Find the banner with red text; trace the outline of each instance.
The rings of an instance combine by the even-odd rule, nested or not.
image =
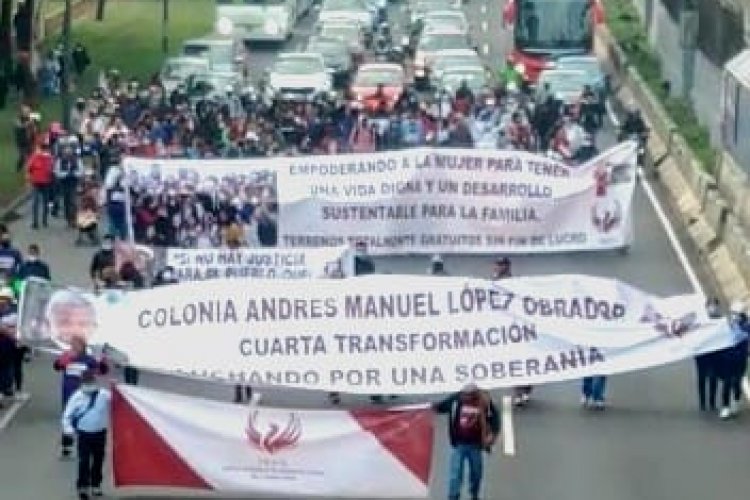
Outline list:
[[[435,253],[453,252],[462,253],[533,253],[615,249],[631,243],[632,203],[635,185],[637,156],[635,143],[627,142],[614,147],[581,166],[569,166],[543,156],[519,151],[425,148],[365,154],[267,158],[255,160],[163,160],[128,158],[124,161],[128,182],[136,196],[169,192],[211,200],[217,206],[232,207],[240,213],[261,213],[268,225],[274,225],[278,248],[335,247],[366,241],[372,254]]]
[[[699,294],[659,298],[612,279],[573,275],[512,278],[498,282],[460,277],[431,277],[396,275],[377,275],[336,280],[265,280],[260,288],[235,279],[196,282],[96,299],[96,329],[85,332],[92,345],[104,345],[143,369],[246,383],[256,386],[272,385],[367,394],[449,393],[472,381],[487,389],[563,381],[595,374],[613,374],[663,365],[729,346],[735,341],[725,321],[709,320],[704,310],[704,300]]]
[[[114,486],[120,494],[133,490],[139,493],[192,493],[249,498],[285,497],[304,498],[347,498],[412,499],[428,497],[433,443],[433,414],[428,408],[376,410],[319,411],[271,408],[230,404],[200,399],[138,387],[117,385],[114,389],[112,411],[112,461]]]

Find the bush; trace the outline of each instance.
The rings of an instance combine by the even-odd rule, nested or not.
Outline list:
[[[714,167],[716,154],[711,144],[708,130],[700,124],[690,101],[680,97],[669,96],[663,85],[660,59],[649,43],[647,33],[631,0],[605,0],[607,23],[610,31],[626,55],[629,63],[635,68],[651,90],[660,100],[671,119],[675,122],[678,130],[699,160],[703,169],[710,172]]]

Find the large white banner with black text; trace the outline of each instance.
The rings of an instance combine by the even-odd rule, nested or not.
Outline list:
[[[365,240],[372,254],[456,252],[465,253],[499,252],[532,253],[614,249],[626,246],[631,242],[632,204],[636,175],[636,144],[626,141],[585,164],[572,167],[545,157],[525,152],[466,149],[416,149],[361,155],[340,155],[272,158],[255,160],[163,160],[127,158],[125,164],[128,182],[135,192],[169,192],[200,196],[217,204],[223,203],[243,213],[262,213],[267,221],[277,225],[276,246],[285,248],[342,246]]]
[[[663,365],[731,345],[734,340],[725,322],[707,319],[702,298],[697,295],[657,298],[615,280],[573,275],[514,278],[499,282],[466,278],[378,275],[338,280],[271,280],[256,288],[236,280],[187,283],[97,300],[97,329],[87,332],[93,344],[102,344],[142,368],[260,385],[269,384],[321,390],[363,393],[437,393],[455,390],[472,381],[488,388],[555,382],[595,374],[612,374]]]

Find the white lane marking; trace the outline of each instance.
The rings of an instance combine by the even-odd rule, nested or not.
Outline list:
[[[620,121],[613,109],[612,104],[610,99],[605,99],[605,108],[609,118],[615,128],[620,128]]]
[[[25,404],[28,400],[22,401],[17,401],[12,404],[10,408],[7,409],[5,414],[0,421],[0,431],[3,431],[9,424],[13,419],[17,413]]]
[[[482,31],[487,32],[488,30],[488,22],[486,21],[482,21],[481,26]]]
[[[490,51],[490,47],[489,44],[485,43],[482,48],[483,54],[485,55],[489,55]]]
[[[480,7],[480,10],[482,14],[486,14],[487,12],[487,6],[486,4],[482,4]]]
[[[510,396],[504,396],[502,400],[502,433],[501,437],[503,445],[503,453],[507,456],[515,456],[515,443],[514,428],[512,418],[512,400]]]
[[[659,219],[678,258],[695,292],[704,297],[705,297],[705,290],[697,277],[696,273],[676,235],[673,227],[655,194],[641,167],[639,167],[637,172],[646,193]]]

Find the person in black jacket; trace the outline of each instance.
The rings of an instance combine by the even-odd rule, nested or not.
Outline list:
[[[25,280],[31,277],[34,277],[47,280],[51,280],[51,276],[48,264],[41,260],[40,255],[40,247],[36,244],[31,244],[28,248],[27,256],[24,262],[22,263],[18,272],[18,279]]]
[[[500,415],[489,394],[480,390],[475,384],[469,384],[459,392],[432,406],[435,412],[449,414],[449,439],[452,449],[450,461],[449,500],[459,500],[464,474],[464,463],[469,462],[469,488],[472,500],[478,500],[483,473],[483,451],[490,452],[500,433]]]
[[[717,352],[717,374],[722,383],[720,418],[727,419],[736,416],[741,409],[742,397],[742,380],[747,370],[748,356],[748,336],[750,332],[750,320],[747,313],[745,304],[741,301],[735,301],[730,308],[729,323],[736,342],[733,346]]]
[[[716,351],[695,356],[697,376],[699,407],[701,411],[716,411],[716,399],[718,388],[718,384],[717,371],[719,359]],[[709,317],[713,319],[721,318],[720,304],[718,298],[711,298],[707,303],[706,309]]]
[[[103,279],[102,272],[108,268],[114,268],[115,266],[114,239],[112,235],[106,235],[102,241],[101,248],[96,252],[92,258],[90,266],[90,276],[96,288],[100,286]]]

